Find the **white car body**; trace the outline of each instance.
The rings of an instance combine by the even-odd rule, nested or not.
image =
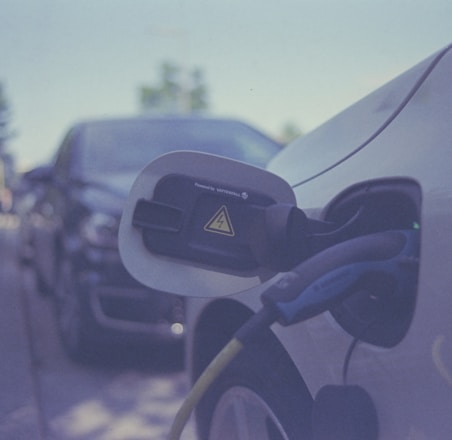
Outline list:
[[[330,202],[340,193],[361,182],[390,178],[407,178],[417,182],[421,190],[420,221],[421,240],[419,278],[414,313],[407,334],[391,348],[367,343],[359,343],[353,352],[347,373],[348,383],[361,385],[371,397],[377,410],[380,439],[389,440],[452,439],[452,296],[452,207],[452,45],[435,54],[347,109],[317,129],[292,143],[273,159],[268,168],[294,186],[298,206],[312,217],[321,218]],[[296,366],[312,397],[326,384],[341,384],[344,359],[353,337],[339,325],[329,311],[302,323],[285,328],[275,323],[272,329]],[[228,303],[228,312],[232,318],[234,308],[260,309],[259,288],[222,299],[189,299],[187,348],[189,368],[193,377],[199,375],[197,360],[201,323],[219,321],[219,307],[214,306],[216,301]],[[215,327],[213,323],[211,339],[214,339]]]

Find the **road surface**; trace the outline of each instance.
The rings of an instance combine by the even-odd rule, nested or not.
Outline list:
[[[174,353],[136,348],[100,355],[98,359],[87,364],[77,364],[69,360],[63,352],[58,339],[52,312],[51,297],[41,296],[37,293],[32,271],[17,262],[17,218],[10,215],[0,215],[0,253],[2,264],[0,270],[0,392],[0,440],[164,440],[174,416],[188,390],[186,374]],[[194,440],[193,426],[189,423],[182,438],[188,440]]]

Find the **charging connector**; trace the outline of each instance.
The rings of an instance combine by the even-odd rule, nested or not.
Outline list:
[[[212,383],[247,344],[251,342],[254,336],[271,325],[276,321],[285,326],[304,321],[318,315],[354,293],[363,278],[375,273],[382,273],[393,278],[399,286],[395,294],[403,292],[405,283],[412,283],[416,278],[419,249],[419,230],[403,230],[381,232],[348,240],[331,247],[310,258],[282,276],[262,294],[263,308],[250,318],[235,334],[233,338],[214,359],[197,381],[177,414],[169,435],[169,440],[178,440],[192,411]]]
[[[278,316],[278,322],[285,326],[306,320],[325,311],[354,293],[361,284],[364,278],[378,274],[389,277],[395,281],[396,288],[394,294],[403,294],[403,287],[408,282],[416,282],[416,277],[418,261],[418,244],[419,231],[414,230],[380,232],[352,239],[328,248],[300,265],[290,272],[286,273],[282,278],[263,293],[261,298],[264,304],[275,309]]]

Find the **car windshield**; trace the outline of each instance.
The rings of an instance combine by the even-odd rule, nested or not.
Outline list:
[[[83,175],[88,177],[101,173],[112,173],[121,171],[138,171],[155,158],[165,153],[176,150],[189,150],[200,151],[228,157],[262,167],[279,151],[279,145],[259,132],[240,122],[223,120],[151,120],[139,119],[118,121],[96,122],[87,124],[82,132],[81,138],[80,165]]]

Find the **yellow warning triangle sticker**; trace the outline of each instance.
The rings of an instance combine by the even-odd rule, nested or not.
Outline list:
[[[235,234],[229,215],[227,208],[224,204],[212,217],[207,223],[204,227],[204,230],[210,232],[217,233],[233,237]]]

